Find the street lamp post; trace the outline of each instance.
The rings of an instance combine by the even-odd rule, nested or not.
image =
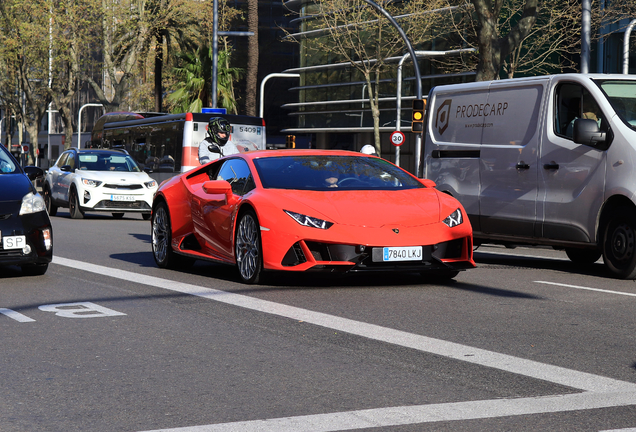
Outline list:
[[[270,78],[279,77],[295,78],[300,77],[300,74],[294,73],[273,73],[268,75],[262,80],[260,88],[260,96],[259,113],[259,117],[263,118],[264,114],[264,98],[265,84]]]
[[[77,148],[80,149],[81,143],[81,115],[84,108],[90,106],[98,106],[103,107],[103,104],[99,103],[89,103],[81,106],[78,113],[78,135]]]

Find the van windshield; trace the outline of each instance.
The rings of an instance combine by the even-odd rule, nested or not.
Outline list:
[[[636,131],[636,80],[596,80],[597,83],[607,96],[610,103],[623,122]]]

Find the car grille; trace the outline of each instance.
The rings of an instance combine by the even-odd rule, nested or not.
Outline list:
[[[305,244],[311,253],[314,260],[321,262],[352,262],[352,267],[347,271],[384,270],[394,270],[398,269],[411,270],[418,270],[438,268],[447,268],[440,260],[445,259],[458,259],[462,257],[466,239],[457,239],[447,242],[443,242],[435,245],[422,247],[423,256],[421,261],[405,262],[380,262],[374,261],[372,256],[373,246],[368,246],[362,251],[358,251],[355,245],[334,244],[306,241]],[[284,257],[281,264],[286,267],[294,267],[309,261],[298,241],[288,251]],[[315,270],[322,267],[327,268],[328,266],[316,266]]]
[[[108,210],[112,209],[114,210],[123,209],[146,210],[151,210],[151,207],[144,201],[125,202],[121,201],[115,201],[103,200],[96,204],[94,207],[95,210]]]
[[[120,184],[105,184],[104,187],[105,188],[120,190],[136,190],[141,189],[144,187],[140,184],[132,184],[128,185]]]
[[[19,257],[23,256],[22,254],[22,250],[20,249],[10,249],[8,250],[0,249],[0,257],[4,258],[5,257]]]

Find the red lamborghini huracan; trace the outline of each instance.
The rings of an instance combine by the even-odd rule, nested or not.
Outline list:
[[[246,283],[258,283],[263,271],[420,272],[424,275],[453,278],[459,271],[475,267],[472,255],[472,229],[463,208],[456,199],[435,189],[432,181],[418,178],[383,159],[355,152],[318,150],[266,150],[233,155],[214,161],[164,182],[155,195],[152,216],[152,251],[159,267],[176,267],[185,262],[201,259],[237,265],[241,280]]]

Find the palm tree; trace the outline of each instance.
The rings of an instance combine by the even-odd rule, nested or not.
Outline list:
[[[193,52],[182,52],[175,54],[183,66],[174,68],[174,72],[181,80],[177,85],[177,89],[166,98],[173,105],[172,112],[201,112],[202,107],[211,106],[210,96],[211,92],[212,60],[212,48],[206,45],[202,45]],[[229,67],[231,51],[222,49],[218,54],[218,77],[217,86],[219,107],[223,107],[231,114],[237,114],[237,105],[233,92],[233,83],[240,78],[243,71],[241,68],[233,68]]]

